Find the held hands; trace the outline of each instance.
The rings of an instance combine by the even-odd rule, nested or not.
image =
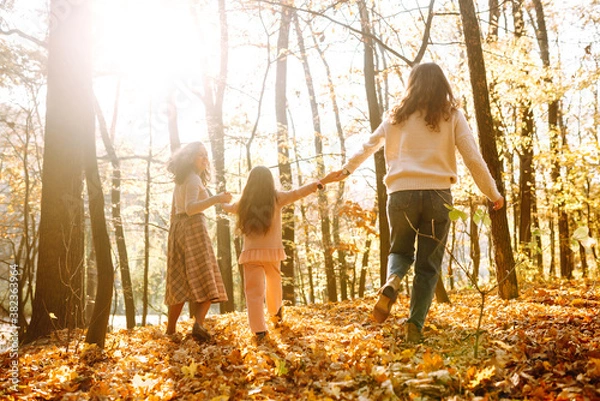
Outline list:
[[[501,209],[504,205],[505,202],[503,197],[500,197],[498,200],[494,201],[492,206],[493,210],[497,210]]]
[[[229,203],[232,199],[232,194],[226,191],[216,195],[219,204],[220,203]]]
[[[348,173],[344,173],[344,170],[339,170],[337,171],[333,171],[328,174],[323,178],[317,181],[317,189],[322,190],[326,184],[337,181],[340,181],[344,179],[348,176]]]
[[[328,173],[325,177],[320,180],[322,184],[327,184],[331,182],[340,181],[346,178],[348,176],[342,172],[344,171],[342,170],[337,170],[339,171],[335,171]]]

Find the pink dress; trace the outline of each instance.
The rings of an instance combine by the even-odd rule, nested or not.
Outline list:
[[[238,262],[244,269],[244,276],[245,292],[249,325],[253,333],[267,332],[264,310],[265,298],[269,315],[274,316],[282,306],[282,292],[280,264],[286,257],[282,240],[282,225],[281,216],[282,208],[316,191],[318,183],[314,182],[303,186],[295,190],[287,191],[276,191],[277,201],[270,229],[265,235],[244,235],[244,244]],[[237,213],[238,202],[230,205],[223,205],[224,210],[231,213]]]

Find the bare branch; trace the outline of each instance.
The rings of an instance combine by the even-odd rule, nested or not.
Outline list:
[[[7,35],[7,36],[15,34],[34,43],[39,46],[45,48],[49,47],[48,46],[46,42],[38,39],[18,29],[10,29],[5,31],[5,30],[0,29],[0,34]]]
[[[410,60],[390,47],[379,38],[372,34],[353,27],[352,26],[336,20],[322,13],[322,12],[305,9],[285,4],[281,4],[277,2],[273,1],[265,0],[257,0],[255,1],[278,6],[286,7],[297,12],[302,12],[317,16],[324,18],[353,32],[363,37],[368,37],[375,41],[383,48],[402,60],[410,66],[414,66],[415,62]]]

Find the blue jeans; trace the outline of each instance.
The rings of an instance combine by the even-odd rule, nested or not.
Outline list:
[[[411,295],[409,322],[414,323],[421,331],[433,298],[438,278],[441,272],[441,264],[443,259],[447,237],[450,225],[449,210],[445,205],[452,205],[452,196],[449,190],[409,190],[395,192],[389,195],[387,207],[388,218],[390,223],[391,243],[387,269],[388,278],[392,275],[397,275],[401,280],[407,274],[413,262],[415,263],[415,273]],[[415,261],[415,239],[417,244]]]

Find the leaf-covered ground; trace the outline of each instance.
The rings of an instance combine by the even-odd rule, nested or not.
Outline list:
[[[577,283],[523,290],[519,301],[502,301],[492,294],[486,303],[477,359],[474,354],[480,298],[478,293],[451,294],[452,305],[433,304],[424,333],[425,341],[415,347],[402,342],[403,323],[407,315],[408,298],[402,296],[391,317],[383,325],[370,321],[369,313],[375,297],[332,304],[286,307],[283,327],[271,327],[269,340],[257,345],[252,340],[244,312],[209,317],[207,326],[215,335],[211,343],[197,344],[188,335],[190,322],[180,323],[179,330],[184,334],[179,342],[163,335],[164,326],[139,328],[129,332],[124,330],[109,334],[105,351],[83,344],[82,333],[59,333],[54,338],[21,348],[19,357],[20,385],[17,393],[12,393],[7,380],[0,384],[0,399],[36,400],[41,399],[82,400],[187,399],[220,401],[231,400],[469,400],[473,399],[600,400],[600,290],[597,283]],[[7,353],[3,354],[0,363],[5,372],[11,362]]]

